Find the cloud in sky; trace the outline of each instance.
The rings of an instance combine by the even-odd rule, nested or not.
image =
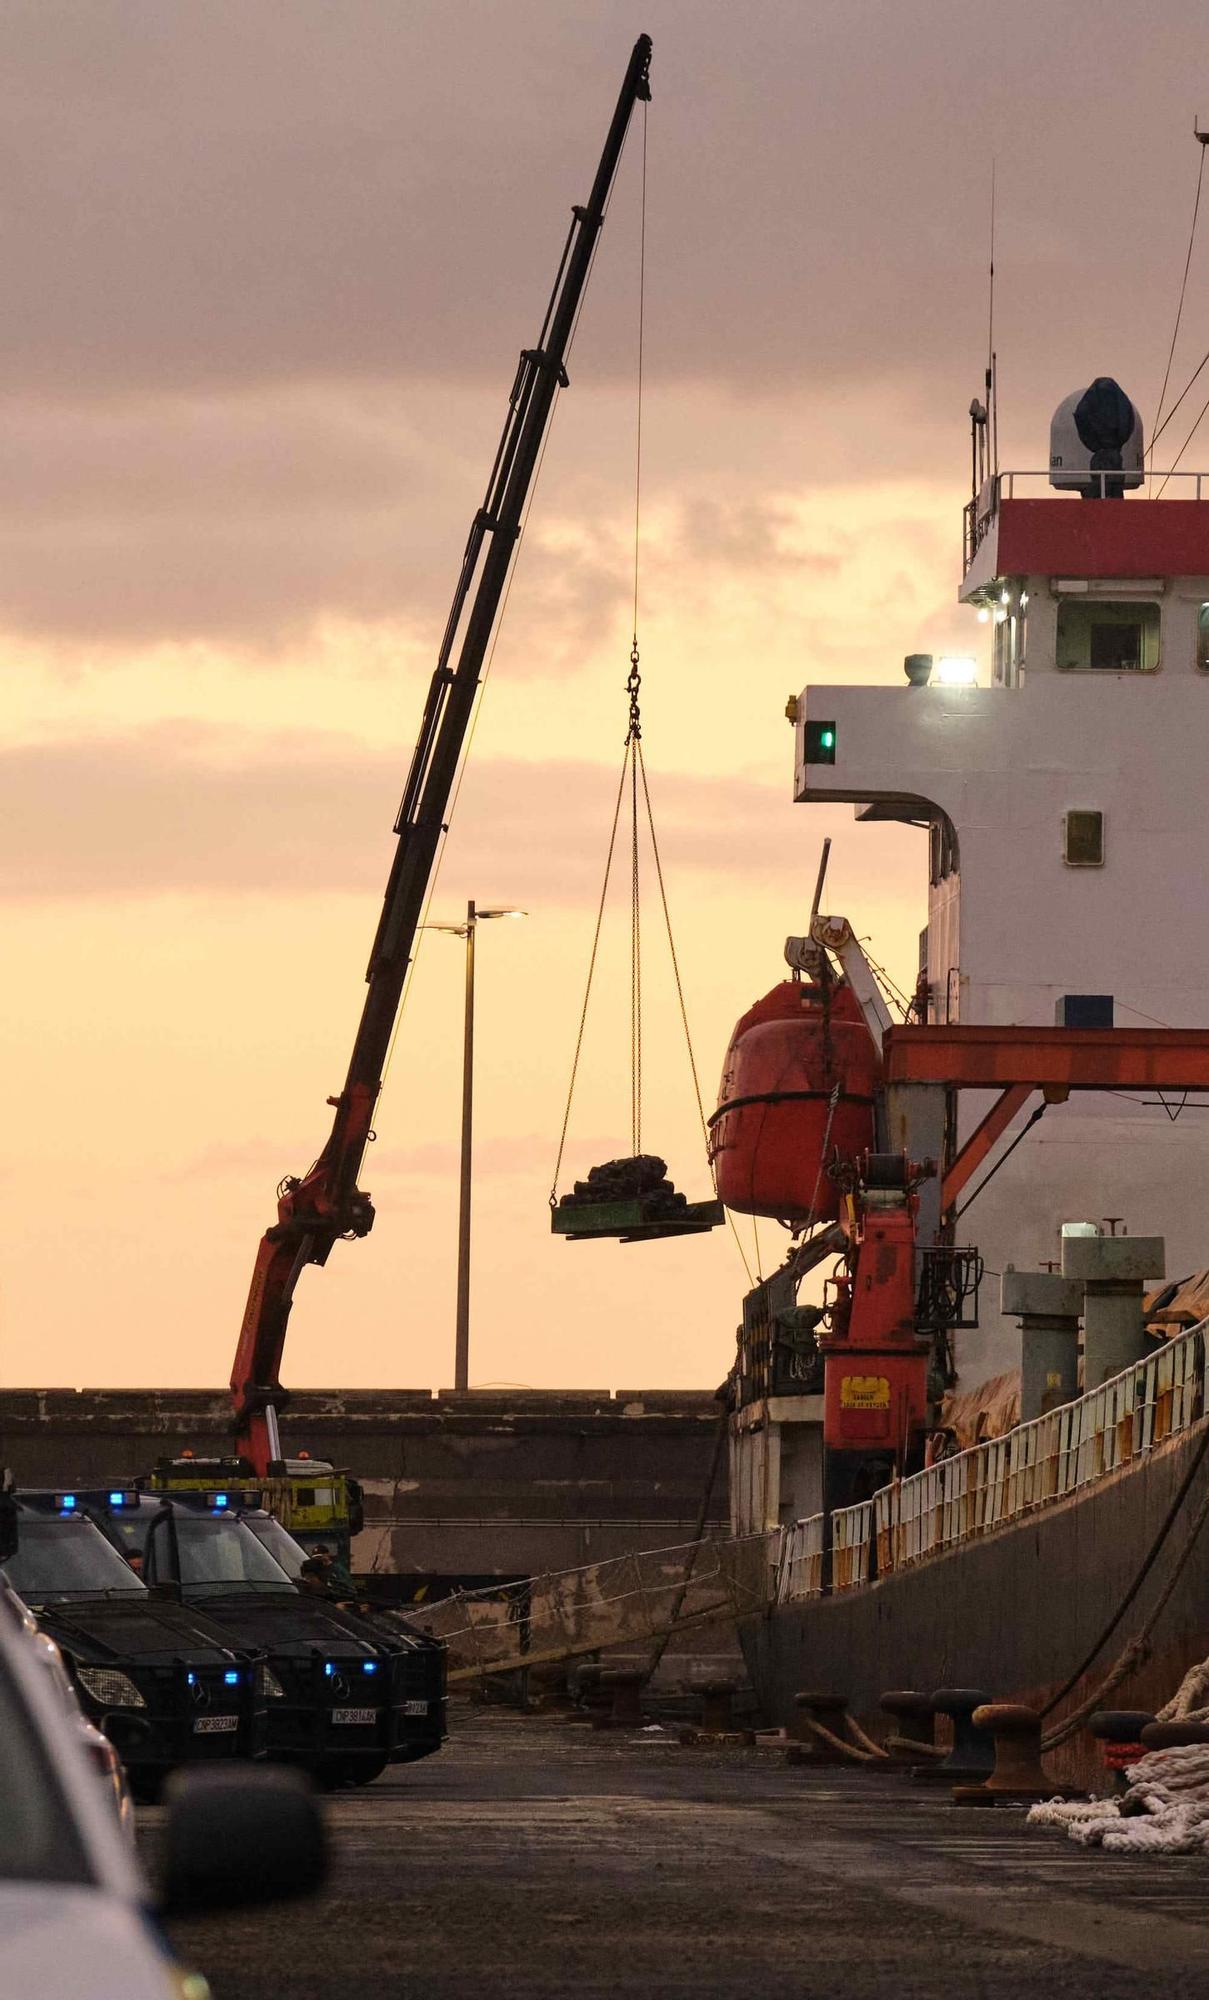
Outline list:
[[[148,17],[122,0],[21,0],[9,9],[2,91],[10,303],[0,341],[6,387],[89,386],[101,394],[325,376],[495,376],[501,331],[517,349],[531,332],[573,200],[582,199],[628,50],[630,24],[584,0],[462,4],[300,0],[283,12],[212,0]],[[1106,242],[1164,261],[1167,225],[1153,199],[1173,171],[1165,121],[1187,128],[1187,62],[1201,23],[1193,0],[1170,0],[1157,33],[1145,35],[1132,9],[1034,0],[928,0],[908,11],[888,0],[762,0],[737,21],[724,0],[651,0],[644,15],[656,41],[649,188],[652,302],[663,369],[747,389],[811,371],[858,384],[871,373],[938,386],[966,359],[983,315],[987,162],[1000,156],[1004,274],[1015,274],[1048,349],[1085,312],[1098,333],[1118,292],[1118,257],[1094,254]],[[632,328],[622,281],[632,277],[633,160],[618,186],[613,242],[602,253],[595,372],[629,371]],[[1033,314],[1038,279],[1052,287],[1061,313]],[[1145,272],[1131,260],[1131,296],[1148,295]]]
[[[590,0],[296,0],[286,9],[219,0],[148,9],[117,0],[11,0],[0,89],[6,311],[0,321],[0,636],[5,664],[0,885],[16,976],[4,984],[12,1062],[4,1339],[8,1379],[221,1380],[253,1251],[279,1173],[313,1158],[351,1031],[413,729],[521,346],[534,340],[573,202],[583,198],[636,25],[656,38],[649,120],[641,634],[651,779],[707,1091],[735,1016],[780,973],[781,939],[801,924],[822,833],[834,834],[833,894],[909,986],[925,885],[920,835],[792,804],[784,698],[808,680],[897,680],[904,652],[969,646],[974,633],[954,602],[968,464],[967,408],[984,368],[989,164],[998,174],[997,317],[1004,463],[1042,464],[1050,410],[1072,386],[1108,369],[1148,408],[1160,382],[1197,168],[1187,79],[1203,56],[1203,9],[1177,0],[1148,15],[1120,0],[751,0],[650,0],[634,24]],[[535,912],[483,946],[476,1334],[486,1377],[713,1382],[727,1365],[744,1277],[725,1241],[576,1256],[547,1241],[541,1132],[557,1133],[624,727],[633,525],[639,154],[623,161],[441,876],[441,910],[498,894]],[[424,1343],[450,1315],[460,1000],[458,952],[432,950],[409,1001],[372,1174],[389,1187],[378,1230],[299,1299],[286,1378],[330,1380],[333,1328],[349,1380],[435,1380],[449,1369]],[[578,1158],[613,1150],[625,1079],[623,968],[611,967],[584,1086]],[[653,1120],[699,1171],[677,1019],[664,993],[647,1044]],[[1201,244],[1172,379],[1183,382],[1209,336],[1209,258]]]
[[[188,724],[162,725],[131,736],[53,742],[0,749],[0,791],[23,839],[0,853],[0,898],[121,898],[189,894],[279,898],[381,890],[389,860],[388,812],[399,783],[399,760],[345,739],[300,734],[277,743]],[[546,904],[584,904],[598,890],[618,770],[581,759],[543,761],[491,760],[472,765],[457,826],[459,873],[515,882],[514,895]],[[661,844],[672,867],[704,871],[775,871],[801,816],[782,787],[722,775],[694,777],[674,772],[654,775]]]

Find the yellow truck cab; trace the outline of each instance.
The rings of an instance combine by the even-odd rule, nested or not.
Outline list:
[[[338,1560],[351,1570],[351,1542],[363,1526],[362,1490],[358,1481],[328,1462],[302,1454],[297,1458],[272,1461],[266,1476],[254,1475],[244,1460],[235,1458],[202,1458],[186,1452],[177,1458],[160,1460],[143,1486],[148,1492],[169,1494],[194,1493],[225,1485],[256,1485],[262,1504],[307,1551],[324,1544]]]

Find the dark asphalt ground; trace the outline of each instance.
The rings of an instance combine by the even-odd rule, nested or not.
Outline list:
[[[1142,1860],[1079,1850],[1060,1836],[1027,1832],[1021,1811],[960,1809],[880,1772],[804,1772],[770,1749],[681,1749],[672,1735],[600,1735],[564,1721],[459,1708],[445,1752],[329,1803],[334,1863],[329,1890],[310,1902],[172,1926],[177,1951],[211,1980],[215,2000],[470,2000],[470,1996],[575,1996],[575,2000],[647,2000],[694,1995],[711,2000],[830,2000],[1001,2000],[1001,1996],[1060,1994],[1062,2000],[1144,2000],[1209,1994],[1209,1862],[1193,1857]]]

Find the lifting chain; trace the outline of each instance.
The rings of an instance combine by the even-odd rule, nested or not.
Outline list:
[[[626,690],[629,696],[629,723],[627,743],[640,741],[641,737],[641,727],[639,697],[641,678],[639,670],[639,650],[637,638],[635,633],[630,654],[630,670],[626,683]]]

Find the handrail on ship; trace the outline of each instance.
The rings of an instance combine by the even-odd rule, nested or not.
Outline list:
[[[872,1499],[830,1514],[817,1514],[782,1529],[776,1572],[777,1601],[792,1602],[842,1591],[935,1557],[1064,1498],[1141,1457],[1206,1414],[1208,1318],[1157,1349],[1155,1353],[1069,1403],[881,1489]],[[826,1578],[827,1551],[832,1557],[830,1585]]]
[[[998,512],[1000,501],[1022,497],[1054,497],[1055,491],[1073,498],[1079,497],[1072,488],[1055,489],[1051,486],[1051,470],[1022,468],[1004,470],[991,476],[963,509],[963,571],[967,569]],[[1172,470],[1164,473],[1148,470],[1145,476],[1150,489],[1156,478],[1160,483],[1158,491],[1139,492],[1139,498],[1201,501],[1209,497],[1209,472]],[[1121,482],[1123,472],[1119,470],[1078,471],[1080,482],[1099,485],[1101,498],[1106,498],[1108,482]],[[1045,489],[1044,496],[1016,495],[1017,481],[1039,482]]]

